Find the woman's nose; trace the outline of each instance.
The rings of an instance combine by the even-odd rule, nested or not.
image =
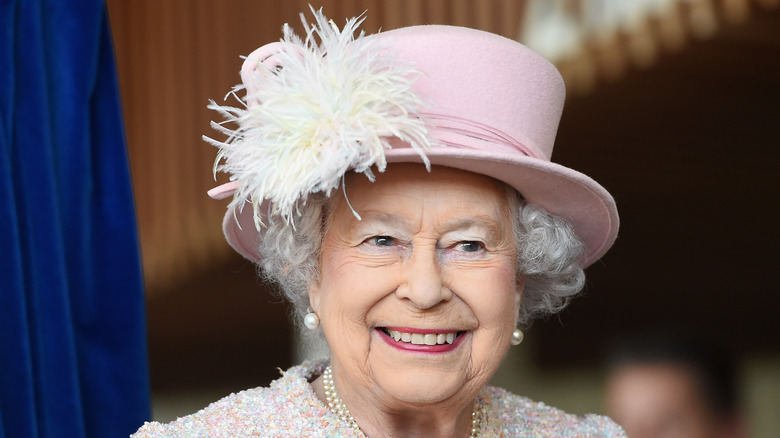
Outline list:
[[[404,279],[396,291],[396,295],[400,298],[409,300],[414,306],[420,309],[426,309],[431,308],[442,302],[449,301],[452,297],[452,293],[449,288],[444,285],[442,278],[442,267],[435,248],[420,250],[415,249],[405,266]]]

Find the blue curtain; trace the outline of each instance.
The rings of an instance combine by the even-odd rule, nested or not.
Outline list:
[[[0,438],[127,437],[150,416],[142,281],[134,211],[111,38],[105,3],[97,0],[0,0]]]

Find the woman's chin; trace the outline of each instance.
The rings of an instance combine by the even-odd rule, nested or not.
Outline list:
[[[464,376],[430,370],[420,370],[407,370],[402,374],[393,374],[381,376],[376,376],[376,382],[387,395],[396,401],[408,404],[435,404],[450,399],[460,391],[466,390],[466,380]]]
[[[467,391],[469,387],[468,376],[470,357],[470,334],[466,333],[454,343],[453,348],[431,348],[431,352],[411,346],[393,345],[393,339],[388,340],[384,335],[376,334],[372,335],[372,343],[377,342],[371,349],[371,376],[382,391],[398,401],[413,404],[426,404],[439,402],[449,399],[461,391]]]

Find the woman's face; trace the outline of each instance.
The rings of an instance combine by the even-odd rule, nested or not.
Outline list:
[[[336,198],[322,246],[320,280],[309,289],[312,307],[319,315],[331,352],[331,358],[342,398],[356,400],[345,393],[369,395],[387,406],[468,400],[493,376],[507,350],[516,321],[522,290],[522,281],[517,278],[512,219],[505,190],[499,183],[485,176],[443,167],[434,167],[430,174],[419,164],[394,164],[372,184],[362,175],[349,175],[346,181],[346,198],[363,220],[357,220],[343,196]]]

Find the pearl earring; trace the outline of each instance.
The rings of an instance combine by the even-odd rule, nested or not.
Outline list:
[[[308,309],[308,313],[304,316],[303,320],[304,326],[311,330],[314,330],[318,328],[320,324],[320,320],[317,314],[310,309]]]
[[[511,345],[516,346],[522,343],[522,342],[524,338],[524,334],[521,330],[516,328],[512,333]]]

